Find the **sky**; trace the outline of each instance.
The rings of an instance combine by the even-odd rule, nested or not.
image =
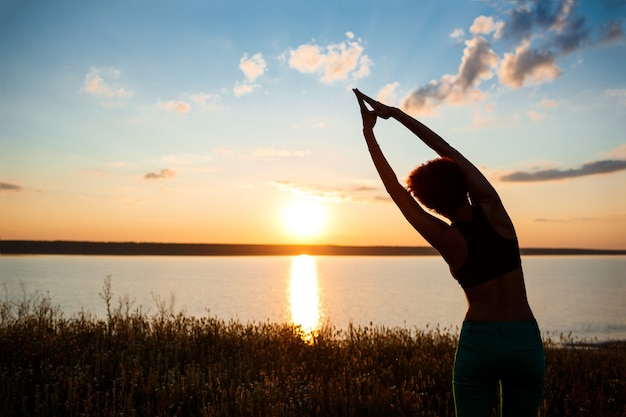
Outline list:
[[[358,106],[351,89],[355,87],[387,104],[399,107],[432,128],[477,165],[496,187],[516,227],[521,246],[626,249],[626,0],[505,1],[501,0],[280,1],[110,0],[2,0],[0,7],[0,239],[270,244],[299,243],[346,245],[421,246],[427,243],[410,227],[388,197],[376,173],[363,140]],[[414,167],[437,155],[394,120],[380,120],[374,132],[401,182]]]

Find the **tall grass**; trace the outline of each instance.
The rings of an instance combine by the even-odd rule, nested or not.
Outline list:
[[[370,326],[349,328],[341,331],[329,326],[309,338],[303,338],[298,328],[285,324],[226,321],[213,317],[190,317],[174,312],[173,303],[155,297],[157,312],[149,316],[133,306],[130,297],[124,296],[114,303],[109,278],[100,295],[107,304],[108,317],[100,319],[85,312],[66,318],[47,296],[27,294],[15,302],[6,298],[0,304],[0,416],[454,416],[451,388],[451,372],[457,340],[457,331],[437,328],[424,330]],[[575,349],[546,339],[547,390],[541,416],[626,416],[626,350],[623,344]]]

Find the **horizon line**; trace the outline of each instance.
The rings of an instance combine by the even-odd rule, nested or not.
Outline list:
[[[275,244],[245,243],[179,243],[127,241],[46,240],[0,240],[0,254],[37,254],[116,255],[221,256],[274,256],[306,254],[310,255],[361,256],[439,256],[438,252],[431,246],[385,245],[351,245],[284,243]],[[602,249],[563,247],[525,247],[520,249],[521,255],[626,255],[626,249]]]

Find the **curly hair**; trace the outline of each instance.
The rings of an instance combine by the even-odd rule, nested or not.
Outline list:
[[[467,202],[468,190],[465,178],[458,165],[448,158],[442,157],[427,162],[414,169],[410,174],[407,181],[409,191],[426,207],[436,212],[445,216],[449,215],[455,208]]]

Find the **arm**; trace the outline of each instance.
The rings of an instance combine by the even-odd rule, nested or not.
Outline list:
[[[488,201],[491,200],[500,201],[497,192],[489,182],[477,168],[459,152],[436,133],[422,123],[408,115],[398,108],[387,106],[365,95],[357,90],[357,95],[370,105],[382,117],[387,118],[392,117],[401,123],[417,136],[429,147],[435,151],[438,155],[452,159],[461,169],[466,179],[471,196],[474,202]]]
[[[472,202],[482,206],[495,228],[505,235],[515,234],[513,225],[504,207],[496,190],[478,169],[458,151],[450,145],[436,133],[426,126],[397,108],[387,106],[365,95],[359,91],[354,90],[358,97],[369,104],[377,114],[384,118],[392,117],[409,129],[440,156],[450,158],[459,166],[465,177]]]
[[[374,135],[373,128],[376,122],[377,116],[376,112],[368,110],[363,100],[359,97],[357,92],[357,96],[360,107],[363,120],[363,133],[371,156],[376,169],[387,191],[406,219],[423,237],[445,257],[446,247],[448,247],[446,235],[449,231],[449,226],[444,222],[426,212],[404,187],[399,182],[396,175],[381,150]]]

